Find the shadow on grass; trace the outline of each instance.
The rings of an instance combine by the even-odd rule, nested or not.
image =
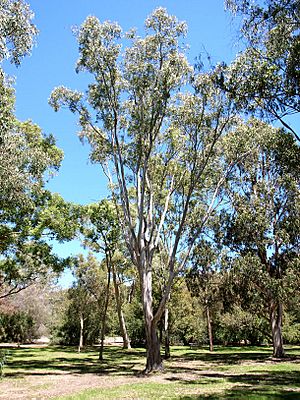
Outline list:
[[[266,361],[271,361],[274,363],[280,363],[289,361],[300,362],[299,348],[292,348],[288,349],[287,356],[282,359],[276,359],[272,358],[272,351],[269,347],[263,348],[255,348],[251,350],[245,348],[225,348],[225,350],[218,350],[214,352],[209,352],[201,350],[195,351],[188,350],[185,352],[181,351],[179,355],[172,355],[171,360],[176,362],[185,361],[199,361],[203,363],[203,365],[208,364],[216,367],[223,366],[225,369],[234,365],[246,363],[248,362],[254,365],[257,363],[262,363]],[[194,369],[193,363],[191,366],[186,367],[187,372]],[[176,372],[177,368],[172,366],[173,372]],[[177,372],[182,371],[180,367]]]
[[[224,389],[222,393],[202,395],[186,395],[177,398],[181,400],[193,400],[200,399],[215,400],[219,399],[254,400],[259,400],[270,399],[279,400],[289,399],[300,400],[300,394],[299,390],[300,386],[300,376],[298,371],[288,371],[284,372],[274,371],[259,371],[259,373],[235,374],[207,373],[198,375],[198,381],[189,381],[179,380],[184,384],[194,386],[199,385],[200,386],[204,385],[217,384],[221,385],[224,380],[235,385],[229,389]],[[171,378],[172,382],[177,378]]]
[[[145,355],[145,351],[137,350],[132,350],[128,351],[118,348],[108,348],[104,353],[104,360],[99,362],[97,348],[88,348],[79,353],[77,353],[75,348],[67,347],[49,347],[47,348],[16,348],[10,351],[10,353],[7,365],[8,370],[5,374],[6,377],[23,377],[27,375],[56,375],[64,373],[79,374],[88,374],[107,375],[111,374],[118,375],[132,375],[136,372],[132,369],[141,362]]]
[[[291,391],[287,391],[281,390],[276,393],[273,393],[263,388],[251,388],[242,386],[238,386],[233,388],[229,390],[225,390],[221,395],[220,393],[209,395],[189,395],[176,398],[179,400],[204,400],[202,399],[211,400],[223,400],[227,399],[236,400],[294,400],[299,400],[299,392],[297,393]]]
[[[241,349],[232,349],[232,352],[216,352],[210,353],[198,351],[193,352],[189,351],[178,356],[176,355],[172,356],[173,360],[179,359],[201,361],[205,362],[230,365],[238,362],[249,361],[264,361],[272,356],[272,352],[268,349],[263,349],[262,351],[250,352],[246,352]]]
[[[231,366],[250,362],[255,367],[256,362],[262,363],[271,358],[270,348],[257,348],[247,349],[243,348],[219,349],[214,353],[210,353],[201,349],[194,351],[182,348],[177,350],[175,349],[171,360],[171,364],[167,364],[167,371],[173,375],[164,379],[191,388],[192,393],[196,386],[213,386],[206,395],[190,395],[174,397],[183,400],[190,400],[203,399],[214,400],[218,399],[259,400],[300,399],[300,393],[292,391],[300,389],[300,373],[292,368],[288,368],[284,371],[268,370],[268,364],[264,365],[262,369],[245,373],[232,373]],[[6,377],[16,378],[28,375],[58,375],[64,373],[75,374],[93,374],[107,376],[115,376],[119,375],[126,376],[134,375],[143,368],[146,354],[144,349],[134,349],[127,351],[117,347],[106,347],[104,354],[104,361],[98,361],[98,348],[87,348],[79,354],[74,347],[51,346],[46,348],[20,348],[12,350]],[[300,361],[299,348],[290,348],[288,352],[289,360]],[[183,379],[180,373],[184,372],[196,375],[196,380]],[[197,366],[187,362],[191,360],[201,361],[201,365]],[[222,389],[221,393],[214,394],[214,386]],[[232,387],[228,390],[223,382],[230,383]],[[210,372],[208,368],[216,370]]]

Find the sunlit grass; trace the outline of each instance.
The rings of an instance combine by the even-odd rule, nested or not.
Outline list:
[[[42,389],[44,383],[43,376],[65,373],[78,375],[79,380],[81,375],[89,374],[107,377],[108,386],[83,390],[72,395],[56,398],[62,400],[121,399],[183,399],[187,400],[202,399],[235,399],[239,400],[288,399],[300,399],[300,347],[286,346],[287,358],[282,361],[272,360],[272,349],[268,347],[228,347],[216,346],[215,351],[211,353],[207,348],[191,349],[187,347],[173,347],[171,352],[172,356],[170,360],[165,361],[165,371],[161,374],[148,377],[138,377],[144,366],[145,360],[145,349],[123,350],[119,347],[106,347],[104,355],[104,362],[99,362],[97,348],[86,348],[82,353],[77,353],[76,348],[68,347],[51,346],[46,348],[16,348],[9,351],[8,363],[4,371],[6,381],[12,380],[14,385],[21,380],[25,391],[27,382],[26,377],[37,374],[41,377],[40,384]]]

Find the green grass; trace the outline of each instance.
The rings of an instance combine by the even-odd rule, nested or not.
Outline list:
[[[103,372],[116,375],[121,374],[130,374],[130,366],[134,363],[142,369],[145,354],[145,350],[141,349],[137,349],[127,352],[116,347],[112,347],[106,350],[104,362],[99,363],[98,358],[98,354],[96,350],[92,348],[87,348],[79,354],[74,347],[66,347],[52,346],[44,348],[19,348],[10,350],[10,354],[8,358],[8,362],[5,368],[5,376],[22,377],[29,375],[38,370],[42,376],[42,374],[48,375],[57,371],[64,371],[68,373],[99,373]]]
[[[72,347],[52,347],[37,349],[22,348],[10,350],[8,364],[5,368],[5,380],[15,382],[17,378],[24,380],[24,390],[26,390],[26,377],[37,374],[41,377],[40,385],[43,386],[43,376],[64,372],[78,376],[89,374],[103,377],[112,383],[112,387],[91,388],[69,396],[56,398],[60,400],[125,399],[174,399],[187,400],[204,399],[269,400],[300,399],[300,347],[287,347],[287,358],[283,361],[272,360],[270,347],[236,347],[228,348],[218,346],[212,354],[206,349],[191,349],[183,347],[172,347],[172,359],[165,362],[165,370],[161,375],[156,374],[146,377],[138,377],[138,373],[143,369],[145,358],[145,349],[136,349],[125,351],[116,347],[106,348],[104,355],[106,360],[100,364],[96,349],[90,348],[79,354]]]

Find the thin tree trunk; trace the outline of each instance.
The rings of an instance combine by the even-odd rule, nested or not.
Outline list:
[[[169,311],[168,307],[166,307],[164,315],[164,323],[165,341],[165,359],[169,359],[170,357],[170,346],[169,329]]]
[[[270,320],[272,333],[273,351],[273,357],[279,358],[283,358],[285,355],[283,346],[282,329],[282,316],[283,312],[282,305],[280,302],[275,301],[271,301],[270,306]]]
[[[110,281],[111,279],[111,265],[107,253],[106,256],[107,276],[107,280],[106,295],[104,309],[103,311],[101,323],[100,343],[99,356],[99,360],[102,361],[103,359],[104,340],[105,338],[105,330],[106,318],[109,300]]]
[[[162,370],[163,366],[162,362],[162,358],[160,352],[160,342],[158,338],[157,331],[157,324],[158,323],[154,322],[153,315],[152,287],[152,271],[145,271],[142,276],[142,299],[144,315],[145,327],[146,340],[147,352],[147,357],[146,368],[144,372],[147,374],[153,371],[157,371]]]
[[[208,305],[206,307],[206,312],[207,324],[209,340],[209,347],[211,352],[212,352],[214,348],[213,347],[213,336],[211,318],[210,313],[210,309]]]
[[[131,349],[131,346],[129,337],[126,326],[124,315],[122,309],[121,299],[115,268],[113,264],[112,266],[112,270],[114,287],[117,310],[117,312],[119,321],[120,329],[123,340],[123,348],[126,349]]]
[[[134,279],[131,285],[130,291],[128,297],[128,303],[130,304],[132,303],[135,292],[135,281]]]
[[[81,311],[79,315],[80,321],[80,335],[79,339],[78,352],[80,353],[83,346],[83,337],[84,321],[83,314]]]

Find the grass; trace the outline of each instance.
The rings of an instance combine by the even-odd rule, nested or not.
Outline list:
[[[73,348],[52,346],[45,348],[20,348],[11,350],[6,368],[4,381],[7,387],[14,386],[19,381],[24,391],[28,390],[28,398],[33,398],[30,387],[33,383],[29,379],[36,375],[39,379],[34,388],[37,395],[41,388],[50,389],[53,384],[44,378],[52,376],[58,386],[61,376],[75,376],[78,384],[82,378],[91,379],[88,389],[81,388],[80,384],[68,395],[61,396],[59,390],[53,398],[61,400],[124,399],[177,399],[184,400],[207,399],[211,400],[216,399],[259,400],[300,399],[300,347],[287,347],[287,357],[284,361],[273,360],[271,356],[272,352],[269,347],[217,347],[212,354],[206,349],[191,349],[183,347],[172,347],[172,359],[165,362],[165,371],[161,374],[153,374],[148,377],[138,376],[138,372],[142,370],[145,362],[145,349],[137,349],[126,351],[116,347],[107,348],[104,355],[106,360],[100,364],[96,349],[90,348],[79,354]]]

